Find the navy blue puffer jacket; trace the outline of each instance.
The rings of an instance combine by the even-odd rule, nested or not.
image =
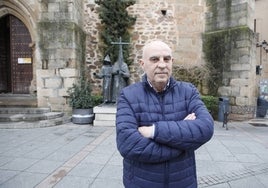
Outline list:
[[[213,136],[214,124],[213,119],[204,105],[196,88],[190,83],[176,81],[171,77],[170,83],[166,90],[162,93],[157,93],[148,83],[145,75],[142,82],[136,83],[124,88],[121,93],[118,99],[117,113],[116,117],[117,145],[119,151],[124,158],[123,165],[123,180],[125,188],[196,188],[197,184],[195,158],[194,151],[209,140]],[[149,126],[155,124],[155,133],[153,139],[149,139],[142,136],[138,131],[138,126]],[[196,120],[183,120],[187,115],[194,112],[196,116]]]

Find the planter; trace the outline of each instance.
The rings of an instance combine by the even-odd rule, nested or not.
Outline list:
[[[72,118],[72,122],[76,124],[92,124],[94,119],[94,117],[93,108],[89,108],[91,109],[73,109]]]

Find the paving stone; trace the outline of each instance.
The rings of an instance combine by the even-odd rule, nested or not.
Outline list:
[[[77,176],[79,177],[96,178],[98,174],[99,174],[103,167],[103,164],[92,164],[86,163],[88,164],[79,164],[74,168],[70,171],[69,175]]]
[[[83,177],[69,176],[70,175],[66,176],[58,183],[53,187],[56,188],[68,188],[66,187],[75,188],[89,188],[92,183],[94,179],[92,178],[85,178]]]
[[[15,158],[15,159],[11,161],[0,167],[0,169],[5,170],[11,170],[22,171],[28,168],[38,161],[39,160],[34,159],[24,158]]]
[[[237,180],[231,181],[229,183],[230,187],[235,188],[242,188],[240,187],[247,188],[267,188],[267,185],[262,184],[256,177],[249,177],[245,178],[242,178]]]
[[[14,160],[14,157],[4,156],[0,156],[0,167],[4,165],[13,160]]]
[[[0,188],[18,187],[37,188],[49,187],[64,188],[82,187],[99,188],[107,187],[107,181],[110,188],[123,188],[122,179],[122,157],[116,147],[115,127],[106,127],[80,126],[70,123],[59,126],[33,129],[0,129]],[[244,122],[229,122],[229,131],[222,128],[221,123],[215,122],[215,133],[212,139],[196,151],[196,158],[198,181],[199,187],[224,188],[236,188],[247,187],[251,188],[254,184],[256,188],[268,187],[268,149],[266,144],[268,131],[268,127],[260,131],[258,127],[254,127]]]
[[[90,186],[90,188],[102,188],[106,187],[113,188],[124,188],[122,181],[122,180],[106,179],[97,178]]]
[[[62,162],[58,162],[46,160],[40,160],[29,168],[24,171],[28,172],[37,173],[42,173],[49,174],[51,173],[61,165],[64,163]]]
[[[23,172],[12,178],[0,185],[0,188],[31,188],[38,184],[41,180],[47,176],[46,174],[31,173],[25,172]]]
[[[7,181],[11,178],[15,176],[20,172],[18,171],[11,170],[13,171],[9,170],[0,170],[0,185]]]
[[[59,161],[64,162],[66,161],[76,154],[76,153],[72,151],[62,150],[64,149],[60,149],[56,151],[47,156],[45,159],[53,161]]]
[[[105,164],[109,161],[111,156],[107,155],[102,155],[104,154],[93,152],[95,153],[91,153],[82,161],[85,163],[90,163],[101,164]]]
[[[121,180],[123,175],[122,171],[123,171],[122,165],[113,165],[107,164],[100,172],[98,176],[98,178],[109,179],[114,179]]]

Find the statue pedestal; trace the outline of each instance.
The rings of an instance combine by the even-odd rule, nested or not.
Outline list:
[[[102,104],[104,105],[97,106],[93,108],[93,113],[95,114],[95,118],[93,122],[93,126],[115,126],[116,114],[116,105],[112,104]]]

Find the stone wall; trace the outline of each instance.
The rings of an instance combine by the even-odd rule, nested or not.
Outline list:
[[[255,2],[250,0],[240,0],[232,1],[228,0],[224,1],[216,0],[210,0],[208,6],[209,10],[207,14],[206,31],[206,36],[211,37],[216,33],[222,35],[226,42],[225,47],[224,62],[225,66],[219,71],[222,75],[222,79],[219,85],[218,92],[220,96],[227,97],[230,99],[231,113],[230,117],[234,119],[245,118],[251,118],[255,115],[253,111],[247,112],[243,111],[243,108],[237,108],[240,107],[249,107],[251,110],[256,104],[256,98],[257,94],[256,85],[256,58],[255,43],[256,45],[255,36],[253,30],[252,19],[253,8]]]
[[[253,33],[253,16],[255,0],[207,0],[211,4],[206,4],[206,0],[137,0],[134,6],[129,7],[128,12],[137,17],[136,25],[131,30],[132,36],[131,41],[132,52],[131,57],[133,61],[130,67],[131,77],[131,82],[139,82],[142,72],[138,63],[142,48],[147,41],[158,39],[166,41],[174,51],[175,65],[189,68],[204,65],[204,55],[202,51],[202,33],[210,34],[224,30],[244,28],[246,32],[239,36],[232,44],[232,50],[230,54],[230,65],[227,69],[222,71],[224,78],[218,91],[220,95],[230,97],[231,106],[251,106],[256,104],[256,83],[257,78],[255,72],[256,60],[255,47],[255,39]],[[33,72],[36,77],[36,82],[38,106],[43,107],[49,106],[55,111],[67,109],[66,102],[67,90],[80,75],[80,65],[85,63],[88,68],[94,92],[101,93],[102,80],[94,78],[93,73],[101,68],[103,58],[100,51],[99,31],[102,27],[98,17],[97,6],[93,0],[42,0],[38,1],[32,0],[23,0],[19,1],[3,1],[0,8],[0,16],[10,13],[22,20],[29,29],[33,42]],[[2,9],[3,5],[8,8]]]
[[[37,87],[38,103],[38,107],[50,107],[52,111],[69,111],[69,106],[67,105],[67,89],[76,81],[80,74],[80,68],[85,62],[85,35],[83,29],[83,14],[81,10],[83,10],[83,0],[72,0],[68,1],[62,0],[57,0],[55,1],[41,1],[40,5],[41,7],[41,15],[38,24],[38,34],[39,34],[37,47],[40,53],[40,61],[36,62]]]
[[[204,19],[205,5],[204,1],[198,0],[193,0],[189,1],[183,0],[178,1],[174,0],[169,0],[165,1],[161,0],[138,0],[136,4],[128,9],[129,13],[137,17],[136,23],[131,32],[132,36],[131,40],[132,52],[131,58],[134,60],[130,67],[131,77],[131,82],[135,82],[139,81],[142,74],[142,71],[139,66],[138,61],[141,57],[141,52],[142,48],[147,41],[158,39],[165,41],[170,45],[174,52],[175,64],[187,67],[203,64],[202,53],[202,39],[201,34],[204,30],[204,25],[205,21]],[[101,67],[103,58],[100,53],[99,46],[100,41],[99,40],[98,32],[101,27],[100,20],[98,19],[97,6],[93,1],[85,1],[85,22],[84,26],[87,36],[86,54],[87,64],[92,74]],[[96,79],[91,75],[94,90],[96,93],[100,92],[101,86],[101,80]],[[165,15],[161,12],[166,11]]]

